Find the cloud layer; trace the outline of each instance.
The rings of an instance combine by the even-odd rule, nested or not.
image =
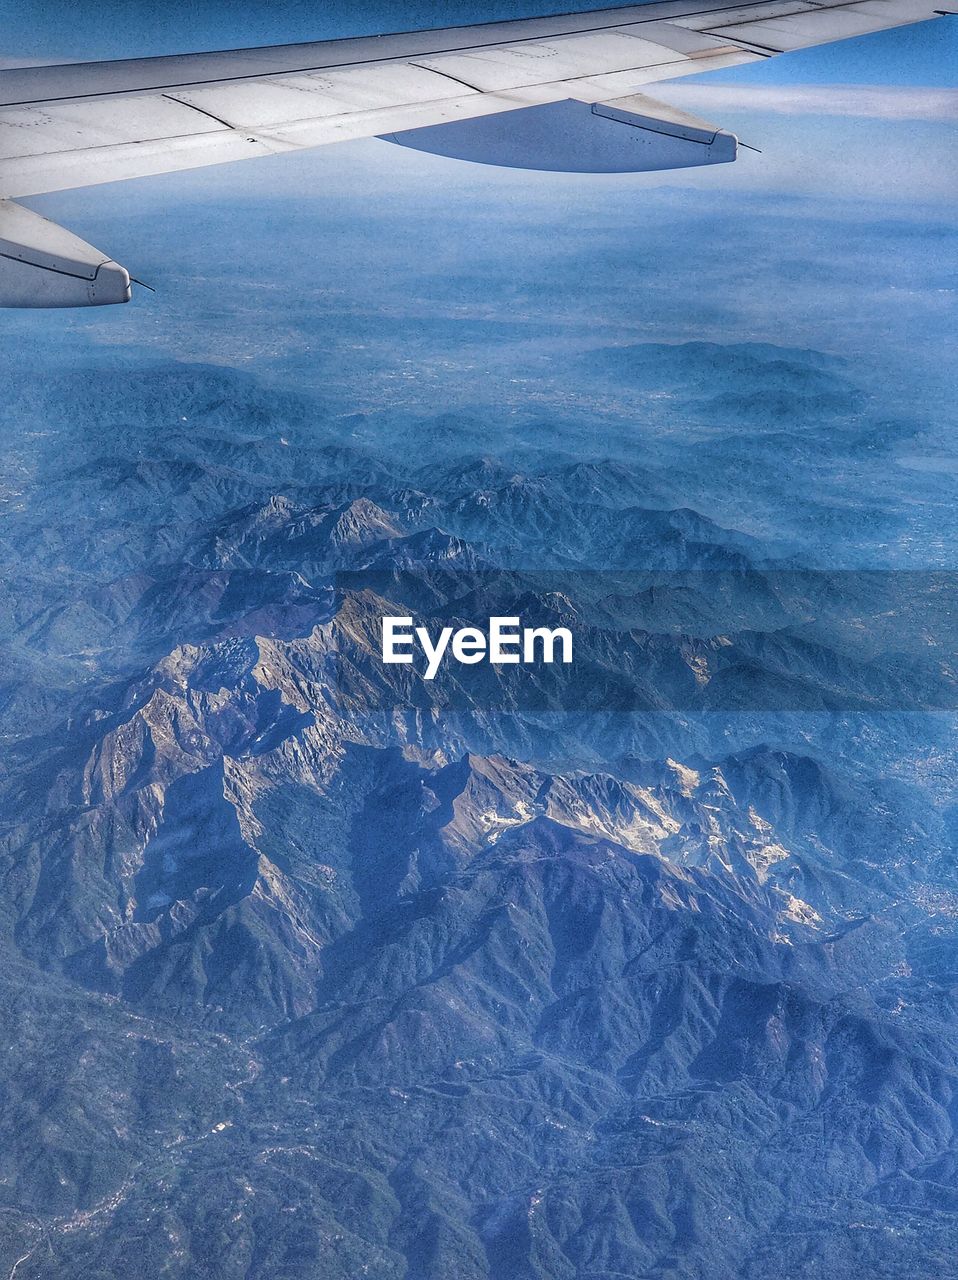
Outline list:
[[[663,96],[703,112],[720,109],[756,111],[784,115],[810,115],[941,122],[958,120],[958,90],[907,86],[849,86],[815,85],[775,86],[676,83],[665,86]]]

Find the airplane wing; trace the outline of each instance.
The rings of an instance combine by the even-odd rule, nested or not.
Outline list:
[[[122,267],[74,236],[14,202],[14,198],[204,166],[372,136],[435,153],[517,167],[586,171],[638,171],[731,161],[738,146],[733,135],[647,97],[642,90],[657,81],[756,61],[784,52],[930,19],[942,13],[933,0],[751,0],[669,0],[586,13],[392,35],[190,55],[0,70],[0,306],[93,306],[130,299],[130,277]]]

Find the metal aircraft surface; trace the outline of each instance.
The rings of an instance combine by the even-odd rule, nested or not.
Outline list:
[[[781,53],[931,19],[942,14],[941,0],[726,0],[668,0],[568,15],[391,35],[177,56],[0,70],[0,307],[67,307],[118,303],[130,300],[131,275],[111,258],[14,200],[29,196],[375,136],[419,150],[510,167],[587,172],[636,172],[729,162],[737,158],[736,136],[646,96],[643,89],[657,81],[753,62]]]

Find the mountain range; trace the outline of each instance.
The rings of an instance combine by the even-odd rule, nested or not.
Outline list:
[[[897,464],[924,428],[865,393],[846,360],[802,347],[637,343],[584,350],[572,375],[635,401],[635,417],[587,438],[574,418],[515,426],[463,412],[380,421],[223,367],[144,362],[108,379],[92,368],[27,373],[10,365],[0,425],[3,668],[0,677],[0,945],[5,1064],[0,1074],[0,1268],[42,1280],[126,1275],[494,1280],[742,1280],[951,1274],[957,1219],[958,1022],[953,963],[958,902],[953,578],[946,562],[913,555],[914,527],[943,496],[933,480],[912,513],[913,474]],[[380,661],[380,618],[407,610],[434,623],[508,613],[573,629],[577,658],[570,669],[445,668],[439,679]]]

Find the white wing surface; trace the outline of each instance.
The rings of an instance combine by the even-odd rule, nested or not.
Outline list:
[[[755,61],[783,52],[934,18],[936,0],[780,0],[719,4],[705,0],[668,1],[588,13],[385,36],[191,55],[14,69],[0,72],[0,305],[78,305],[123,300],[130,295],[115,263],[71,236],[64,242],[44,219],[9,206],[14,198],[210,165],[374,135],[438,153],[512,166],[578,170],[645,170],[734,160],[735,137],[647,98],[641,91],[656,81]],[[100,287],[89,287],[91,262],[101,271]],[[39,286],[31,295],[31,269]]]

